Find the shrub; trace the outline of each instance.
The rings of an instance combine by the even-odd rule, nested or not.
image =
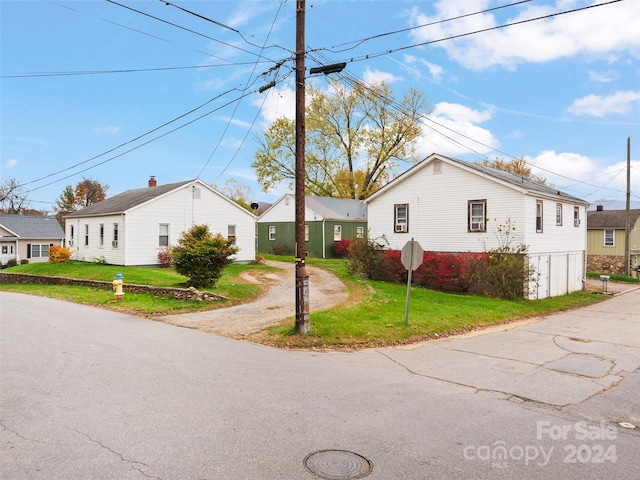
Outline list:
[[[287,244],[278,242],[279,243],[274,243],[271,248],[272,253],[279,256],[282,255],[286,255],[288,250]]]
[[[12,258],[11,260],[10,258],[4,266],[4,268],[8,268],[13,267],[18,265],[18,263],[16,259]]]
[[[64,263],[70,260],[70,251],[68,248],[59,246],[51,246],[49,249],[49,263]]]
[[[20,262],[21,265],[24,265],[29,264],[29,260],[27,259],[22,259]]]
[[[162,267],[167,268],[171,267],[173,261],[172,254],[172,248],[169,246],[165,246],[159,251],[157,256],[158,262]]]
[[[340,258],[344,258],[348,256],[348,251],[350,246],[353,242],[350,240],[339,240],[334,243],[334,251],[337,257]]]
[[[383,255],[377,243],[371,240],[363,238],[360,238],[353,241],[348,249],[348,261],[347,270],[350,274],[359,276],[370,279],[379,280],[384,278],[385,274]]]
[[[189,231],[183,232],[178,241],[178,245],[172,248],[173,266],[177,272],[188,277],[187,285],[198,288],[213,286],[222,274],[224,267],[233,262],[231,256],[238,252],[238,248],[234,246],[232,242],[219,234],[213,235],[207,225],[194,225]]]

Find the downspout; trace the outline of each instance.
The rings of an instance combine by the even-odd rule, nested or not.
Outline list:
[[[322,225],[322,258],[325,259],[326,257],[326,239],[325,224],[326,220],[323,216]]]

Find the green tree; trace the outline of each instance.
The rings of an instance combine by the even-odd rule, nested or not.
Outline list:
[[[178,241],[178,245],[172,248],[171,253],[175,270],[182,275],[189,277],[187,284],[197,288],[213,287],[222,274],[223,269],[233,262],[232,256],[239,251],[230,241],[219,234],[212,235],[207,225],[194,225],[189,231],[183,232]]]
[[[71,213],[76,210],[75,203],[75,195],[74,190],[71,185],[67,185],[63,191],[60,195],[56,200],[54,206],[54,210],[56,218],[62,227],[64,228],[64,223],[63,216]]]
[[[251,205],[251,199],[252,193],[250,187],[239,182],[235,179],[229,178],[222,187],[214,186],[215,187],[236,203],[247,210],[253,212]]]
[[[336,81],[330,81],[333,94],[328,94],[312,86],[308,87],[305,113],[306,133],[306,190],[308,194],[342,198],[363,199],[374,192],[390,179],[400,162],[415,162],[415,143],[421,132],[420,117],[432,111],[419,91],[412,89],[399,103],[394,99],[392,89],[383,82],[368,87],[357,83],[354,88],[348,88]],[[252,166],[265,192],[284,182],[291,189],[295,179],[295,121],[281,116],[257,140],[259,144]]]

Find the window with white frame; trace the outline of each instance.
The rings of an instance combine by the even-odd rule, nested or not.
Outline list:
[[[563,222],[563,205],[559,203],[556,206],[556,225],[558,226],[562,226]]]
[[[49,256],[49,250],[50,244],[29,244],[28,247],[28,258],[44,258]]]
[[[604,232],[604,246],[611,247],[615,246],[615,230],[613,229],[605,229]]]
[[[364,236],[364,227],[362,226],[358,226],[360,227],[356,227],[356,238],[363,238]]]
[[[85,236],[84,245],[87,246],[89,245],[89,225],[87,224],[84,225],[85,229]]]
[[[161,223],[160,225],[159,223],[158,238],[158,244],[160,247],[164,247],[169,245],[169,224],[165,223]]]
[[[308,242],[309,240],[309,225],[305,224],[305,242]]]
[[[113,227],[112,247],[116,248],[118,247],[119,233],[119,227],[118,223],[113,223]]]
[[[574,225],[575,227],[579,227],[580,226],[579,207],[575,206],[577,207],[574,207]]]
[[[486,198],[481,200],[472,200],[468,201],[468,232],[486,232]]]
[[[228,225],[227,230],[228,230],[227,234],[227,238],[229,242],[235,245],[236,241],[236,225]]]
[[[268,229],[268,237],[270,241],[275,241],[276,239],[276,226],[269,226]]]
[[[340,225],[334,225],[334,233],[333,237],[334,241],[341,241],[342,239],[342,226]]]
[[[104,224],[100,223],[102,224],[99,224],[99,246],[102,247],[104,246]]]
[[[408,224],[408,214],[409,204],[394,204],[394,232],[401,233],[406,233],[409,231]]]
[[[543,203],[541,200],[537,200],[536,203],[536,232],[538,233],[542,233],[543,231]]]

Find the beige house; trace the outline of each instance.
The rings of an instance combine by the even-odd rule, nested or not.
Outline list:
[[[4,267],[11,259],[19,263],[24,260],[31,262],[47,262],[49,258],[49,246],[64,246],[64,233],[56,218],[52,216],[32,215],[0,214],[0,262]]]
[[[626,210],[606,210],[599,204],[596,210],[587,212],[587,270],[591,272],[615,274],[624,274]],[[631,268],[640,265],[640,209],[631,209],[630,216],[629,254]]]

